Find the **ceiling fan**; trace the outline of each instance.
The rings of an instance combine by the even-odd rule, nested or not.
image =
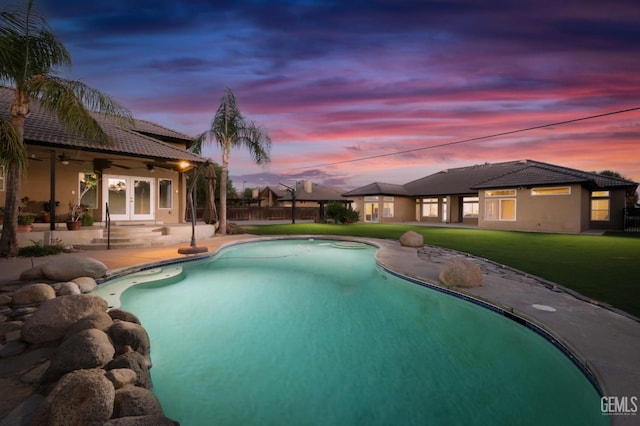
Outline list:
[[[58,155],[58,161],[64,165],[68,165],[71,161],[76,162],[83,163],[84,161],[85,160],[77,159],[73,159],[64,153]]]

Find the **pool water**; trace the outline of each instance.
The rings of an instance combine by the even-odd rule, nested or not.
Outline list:
[[[375,248],[367,246],[338,246],[327,240],[283,240],[236,245],[207,260],[183,264],[185,279],[169,285],[155,286],[146,284],[130,287],[121,295],[122,308],[137,314],[151,337],[154,391],[168,416],[185,425],[421,425],[429,424],[464,425],[478,424],[563,425],[608,424],[608,418],[600,414],[600,396],[581,371],[558,349],[536,333],[490,310],[385,273],[375,264]]]

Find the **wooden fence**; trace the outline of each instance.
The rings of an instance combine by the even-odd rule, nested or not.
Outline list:
[[[240,207],[227,207],[227,219],[229,222],[238,221],[258,221],[281,220],[291,220],[292,211],[291,207],[268,207],[246,206]],[[296,220],[311,220],[318,221],[320,214],[319,207],[296,207],[295,212]],[[197,218],[202,219],[204,208],[197,208]],[[187,220],[191,217],[187,210]]]

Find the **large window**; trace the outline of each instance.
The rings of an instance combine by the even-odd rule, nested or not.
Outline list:
[[[490,191],[485,191],[485,216],[485,220],[498,221],[516,221],[516,190],[492,190]]]
[[[159,188],[158,201],[160,209],[172,209],[172,201],[173,197],[172,196],[173,192],[172,185],[172,179],[159,179],[159,183],[158,188]]]
[[[389,218],[394,217],[394,197],[390,197],[386,196],[384,197],[383,198],[383,217]]]
[[[479,197],[463,197],[463,218],[477,218],[479,215]]]
[[[610,221],[610,195],[609,191],[594,191],[591,195],[591,221]]]
[[[422,200],[422,217],[438,217],[438,198],[426,198]]]

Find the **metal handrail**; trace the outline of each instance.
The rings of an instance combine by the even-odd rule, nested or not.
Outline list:
[[[105,203],[106,220],[107,236],[107,248],[109,251],[111,247],[110,243],[111,229],[111,221],[108,203]]]

